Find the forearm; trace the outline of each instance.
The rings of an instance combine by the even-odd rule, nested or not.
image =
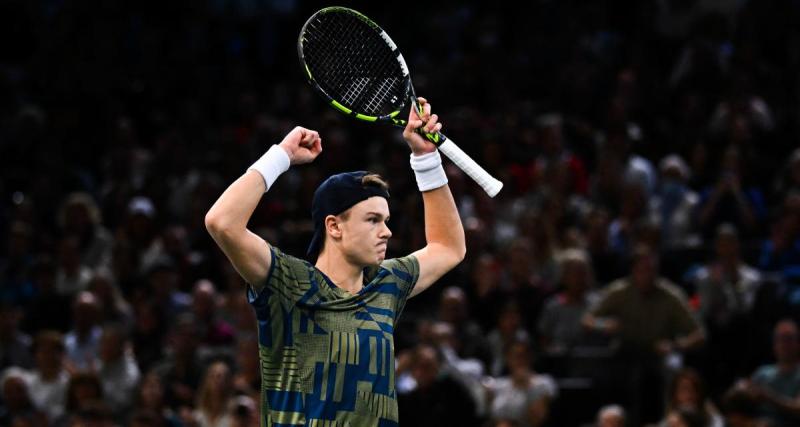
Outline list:
[[[581,320],[583,327],[590,331],[600,332],[606,334],[612,334],[616,332],[618,328],[618,323],[614,317],[608,316],[602,316],[590,313],[586,313]]]
[[[422,193],[424,206],[425,228],[426,241],[429,246],[433,245],[451,255],[459,262],[464,258],[466,252],[465,237],[463,228],[454,199],[448,185],[443,186]]]
[[[263,177],[257,172],[253,170],[249,170],[228,187],[214,204],[208,212],[205,219],[206,226],[211,235],[216,239],[229,235],[245,232],[247,224],[258,204],[266,188]]]
[[[702,328],[699,328],[694,331],[688,335],[679,338],[675,340],[675,345],[679,351],[684,351],[693,350],[702,344],[705,340],[705,334]]]

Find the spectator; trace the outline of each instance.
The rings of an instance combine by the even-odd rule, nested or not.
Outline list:
[[[81,291],[85,291],[91,278],[91,269],[86,265],[82,263],[78,238],[74,236],[64,236],[59,243],[58,256],[58,268],[56,274],[56,281],[55,285],[58,293],[63,296],[72,297]]]
[[[705,189],[702,194],[700,203],[699,224],[705,238],[711,238],[716,227],[724,223],[730,223],[748,236],[754,236],[758,231],[759,222],[766,216],[763,193],[756,187],[751,187],[748,182],[744,181],[743,170],[744,164],[741,158],[739,148],[730,145],[724,152],[717,181],[714,185]]]
[[[588,187],[588,178],[583,160],[569,151],[564,141],[563,118],[560,114],[545,114],[537,119],[538,135],[542,150],[535,163],[536,169],[540,175],[550,168],[561,166],[566,170],[562,173],[566,175],[565,184],[562,188],[551,188],[551,190],[565,194],[586,194]]]
[[[117,239],[123,241],[131,247],[135,261],[135,268],[141,272],[149,271],[152,265],[158,258],[161,253],[160,247],[157,243],[156,212],[155,206],[151,199],[145,196],[136,196],[129,200],[127,208],[127,217],[120,234]]]
[[[477,421],[475,415],[475,406],[467,390],[457,382],[447,376],[440,375],[440,368],[441,364],[439,356],[434,348],[423,345],[414,350],[410,369],[415,385],[414,389],[398,395],[399,418],[409,425],[424,427],[429,426],[456,425],[475,425]]]
[[[190,295],[180,291],[177,287],[181,280],[179,273],[176,268],[173,261],[167,257],[160,257],[152,262],[149,269],[146,274],[147,282],[147,291],[149,291],[146,297],[153,300],[160,312],[160,316],[165,320],[171,324],[175,322],[177,317],[183,313],[188,312],[191,308],[192,300]]]
[[[32,367],[32,360],[30,351],[31,343],[31,338],[19,330],[19,322],[23,312],[20,308],[4,302],[0,302],[0,372],[6,368],[12,366],[28,369]]]
[[[140,300],[134,307],[134,321],[131,339],[136,360],[142,372],[149,370],[153,365],[163,357],[164,353],[164,338],[166,334],[165,328],[162,326],[166,324],[162,314],[150,300]]]
[[[68,362],[78,369],[88,370],[98,354],[98,347],[102,330],[99,325],[100,303],[94,294],[84,290],[76,295],[72,305],[72,314],[74,327],[64,336],[64,341]]]
[[[71,236],[76,237],[80,254],[80,264],[93,269],[102,266],[109,266],[111,261],[110,257],[113,244],[113,238],[109,231],[102,225],[102,217],[98,206],[89,194],[81,192],[70,193],[60,207],[57,215],[59,226],[64,236]]]
[[[192,294],[192,311],[199,328],[201,329],[201,344],[213,347],[232,343],[234,336],[234,331],[232,326],[217,316],[217,309],[219,304],[217,292],[212,282],[204,279],[197,282],[194,286]]]
[[[622,191],[620,209],[619,215],[613,219],[609,226],[608,234],[610,249],[615,252],[620,256],[631,253],[632,248],[635,246],[635,227],[642,220],[646,218],[648,206],[648,200],[646,190],[640,182],[630,181],[626,181]]]
[[[611,222],[610,212],[606,209],[597,207],[589,212],[586,219],[586,247],[591,257],[592,269],[595,272],[598,283],[604,285],[624,275],[623,262],[623,257],[612,249],[610,245],[609,231]]]
[[[42,331],[37,334],[34,343],[33,351],[34,355],[34,370],[29,376],[27,381],[31,398],[37,408],[45,412],[50,420],[56,420],[64,413],[66,392],[69,379],[69,375],[65,369],[65,350],[62,335],[54,331]]]
[[[773,349],[776,363],[759,367],[749,380],[743,380],[737,384],[737,388],[745,392],[748,397],[758,404],[760,414],[768,420],[773,427],[793,426],[800,422],[800,340],[797,323],[789,319],[778,322],[774,329],[773,340]]]
[[[508,346],[505,355],[509,369],[509,376],[499,378],[489,383],[489,393],[493,396],[491,406],[491,413],[494,418],[507,417],[516,421],[521,425],[535,427],[545,425],[548,419],[550,404],[557,395],[557,388],[553,378],[547,375],[537,374],[532,368],[533,364],[530,346],[527,341],[515,341]]]
[[[120,323],[127,327],[132,326],[133,316],[131,306],[124,298],[112,275],[111,271],[106,268],[100,268],[94,270],[91,278],[86,289],[96,296],[98,300],[100,310],[98,322],[101,323],[111,322]]]
[[[225,427],[231,424],[232,415],[230,412],[230,403],[233,390],[231,380],[231,374],[227,365],[223,362],[218,361],[211,364],[207,369],[203,380],[197,392],[197,399],[196,410],[199,427]]]
[[[717,230],[714,248],[714,257],[709,263],[690,274],[690,281],[696,290],[699,301],[699,313],[702,317],[708,331],[709,344],[707,353],[708,361],[707,375],[713,383],[727,387],[747,362],[748,352],[741,352],[742,334],[748,332],[752,312],[761,280],[760,272],[742,261],[739,237],[733,225],[723,224]]]
[[[780,172],[774,186],[775,201],[779,202],[785,195],[793,193],[800,192],[800,148],[795,148],[792,152],[783,168]]]
[[[15,304],[26,304],[31,298],[35,290],[29,281],[27,275],[35,260],[33,244],[34,232],[28,223],[21,221],[14,221],[9,225],[6,245],[3,249],[3,256],[0,260],[0,280],[3,285],[0,289],[0,299]]]
[[[2,372],[2,376],[0,376],[0,425],[12,425],[15,420],[20,419],[28,419],[33,426],[47,426],[47,418],[45,414],[36,408],[30,396],[26,380],[27,374],[22,370],[18,368],[8,368]]]
[[[478,359],[484,364],[488,363],[491,357],[491,351],[487,341],[479,325],[469,318],[469,306],[466,295],[461,288],[451,286],[443,289],[439,305],[439,320],[450,324],[456,336],[453,341],[458,346],[454,349],[460,357],[465,359],[472,358]]]
[[[511,343],[518,341],[530,341],[530,336],[527,331],[523,328],[519,306],[513,300],[505,305],[499,315],[496,324],[496,328],[490,332],[487,339],[493,352],[492,363],[489,368],[489,373],[493,376],[498,376],[508,373],[507,368],[505,354]]]
[[[636,424],[655,421],[661,417],[662,394],[664,389],[663,366],[667,357],[679,355],[700,345],[704,340],[704,331],[693,316],[682,292],[666,280],[658,276],[658,260],[652,249],[641,245],[634,250],[630,275],[610,285],[596,307],[584,317],[583,322],[587,328],[619,337],[619,348],[617,358],[625,378],[630,378],[625,385],[626,402],[630,403],[632,423]]]
[[[790,279],[796,278],[800,273],[800,224],[800,192],[787,194],[779,211],[778,217],[771,226],[769,238],[764,240],[759,258],[758,266],[763,270],[778,273]]]
[[[723,329],[734,321],[736,317],[748,314],[753,306],[761,278],[759,272],[742,261],[740,243],[736,229],[731,224],[723,224],[717,229],[714,256],[713,260],[696,271],[691,277],[699,296],[700,304],[700,313],[710,326]]]
[[[688,368],[680,371],[673,376],[667,395],[667,404],[666,409],[667,415],[661,424],[667,426],[680,425],[679,420],[688,425],[693,425],[694,421],[682,420],[686,418],[697,420],[696,425],[704,427],[723,427],[723,420],[721,415],[707,395],[704,382],[697,372],[692,369]],[[670,421],[671,416],[679,419],[676,421]]]
[[[177,412],[183,407],[193,407],[195,394],[203,371],[203,364],[198,349],[200,338],[199,332],[193,317],[189,314],[185,314],[178,317],[170,332],[168,353],[166,358],[157,364],[154,368],[162,378],[165,386],[165,393],[167,405]]]
[[[561,292],[548,299],[539,320],[538,329],[540,340],[545,353],[552,356],[563,355],[575,346],[585,343],[583,326],[581,320],[585,313],[597,300],[597,295],[592,292],[594,280],[588,256],[585,252],[579,250],[571,249],[560,254],[560,276]]]
[[[85,410],[91,409],[96,402],[101,401],[104,399],[103,390],[100,380],[96,374],[88,372],[78,372],[71,376],[67,385],[65,413],[60,420],[55,423],[59,426],[66,426],[74,424],[74,419]]]
[[[660,161],[660,186],[651,208],[661,227],[661,234],[665,239],[663,244],[666,249],[680,249],[700,246],[701,239],[697,231],[697,207],[699,203],[699,197],[688,185],[690,174],[689,167],[681,157],[675,154],[671,154]]]
[[[140,372],[128,339],[127,333],[121,324],[106,324],[103,328],[99,346],[99,359],[97,363],[97,372],[103,387],[105,401],[112,413],[117,415],[126,414],[130,408],[140,379]]]
[[[170,408],[166,406],[164,384],[160,376],[154,372],[150,372],[143,378],[137,391],[136,408],[136,414],[149,414],[149,419],[154,420],[147,426],[166,427],[179,427],[180,423],[177,416]],[[134,415],[134,422],[138,415]]]

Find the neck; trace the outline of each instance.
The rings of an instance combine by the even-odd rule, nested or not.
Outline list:
[[[319,256],[315,266],[332,280],[336,285],[352,294],[359,292],[363,286],[363,267],[352,263],[340,251],[330,250],[325,250]]]

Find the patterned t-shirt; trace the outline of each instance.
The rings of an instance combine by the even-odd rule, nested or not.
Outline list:
[[[393,332],[398,318],[419,275],[418,260],[413,256],[386,260],[378,267],[364,269],[365,285],[355,296],[338,287],[310,263],[283,253],[272,246],[272,263],[266,282],[248,288],[248,298],[255,310],[258,323],[262,389],[262,425],[271,426],[297,425],[316,426],[398,426],[398,411],[396,399]]]

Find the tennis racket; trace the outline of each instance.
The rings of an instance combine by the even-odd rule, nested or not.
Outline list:
[[[343,7],[328,7],[315,12],[303,26],[298,39],[298,55],[309,82],[335,109],[359,120],[391,124],[400,127],[405,127],[408,121],[397,117],[409,101],[418,113],[422,114],[411,80],[407,65],[402,55],[387,33],[371,20],[357,11]],[[419,132],[482,187],[490,197],[494,197],[504,185],[488,173],[453,142],[442,133]]]

